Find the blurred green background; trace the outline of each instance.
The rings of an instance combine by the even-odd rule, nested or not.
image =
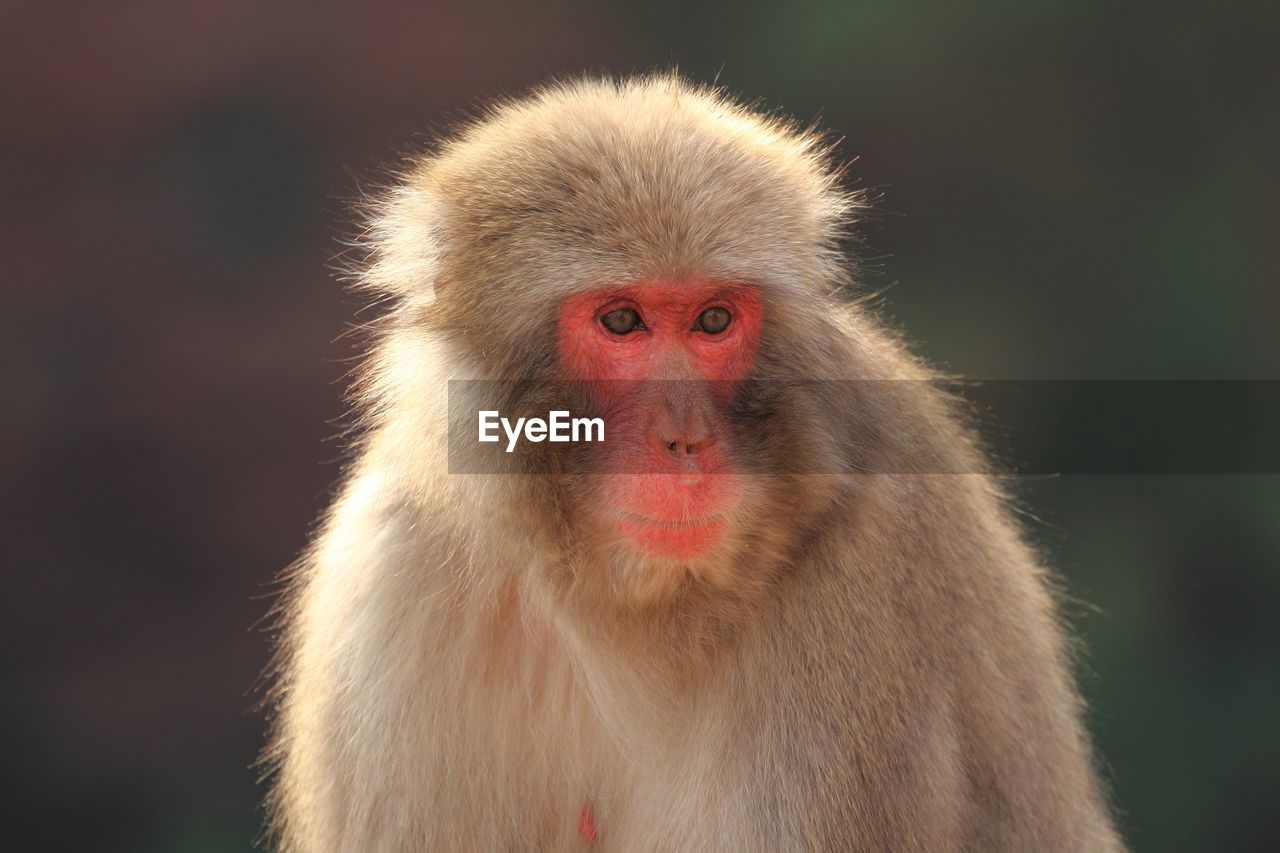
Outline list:
[[[339,389],[352,346],[336,340],[357,306],[329,276],[349,198],[399,154],[494,95],[515,93],[555,73],[673,67],[837,132],[854,180],[882,194],[878,215],[863,225],[864,284],[939,366],[984,379],[1280,379],[1280,7],[1275,4],[747,2],[715,8],[693,3],[306,3],[194,0],[183,3],[7,3],[0,11],[4,162],[0,363],[0,517],[4,546],[3,638],[6,849],[21,850],[221,851],[250,849],[261,820],[254,762],[264,724],[254,684],[268,657],[269,635],[254,625],[269,607],[273,575],[296,555],[338,472]],[[1072,476],[1018,481],[1029,530],[1066,578],[1073,621],[1087,645],[1081,678],[1125,833],[1136,851],[1280,851],[1280,476]]]

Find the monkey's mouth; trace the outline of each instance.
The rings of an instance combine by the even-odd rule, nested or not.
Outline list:
[[[713,548],[721,539],[727,525],[727,518],[722,515],[714,515],[700,518],[673,520],[656,519],[628,513],[616,522],[616,529],[634,543],[638,550],[646,553],[678,560],[687,560],[702,556]]]

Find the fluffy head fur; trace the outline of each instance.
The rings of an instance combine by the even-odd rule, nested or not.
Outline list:
[[[549,321],[565,295],[603,282],[685,281],[695,277],[755,283],[795,298],[832,293],[846,281],[837,242],[848,214],[861,199],[839,189],[818,136],[749,112],[714,91],[692,88],[672,76],[622,82],[584,81],[543,89],[529,98],[499,105],[418,166],[375,212],[369,242],[374,254],[363,283],[372,289],[400,296],[421,307],[436,301],[430,316],[445,329],[459,330],[510,362],[492,366],[519,374],[528,366],[520,357],[532,354],[528,322]],[[523,311],[515,317],[509,309],[511,296],[518,293]]]

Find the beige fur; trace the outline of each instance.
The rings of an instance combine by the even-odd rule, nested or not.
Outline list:
[[[271,811],[279,846],[288,851],[563,850],[586,846],[575,826],[583,802],[593,806],[602,850],[1108,851],[1121,849],[1097,783],[1047,578],[1018,532],[995,484],[977,471],[982,464],[949,400],[922,381],[930,374],[864,310],[840,298],[848,277],[837,241],[861,199],[841,191],[816,139],[672,77],[559,84],[498,108],[418,163],[372,208],[362,286],[392,302],[354,396],[364,424],[354,464],[285,601],[274,743],[266,756],[276,771]],[[554,318],[565,295],[601,284],[698,279],[751,283],[764,297],[765,326],[756,379],[914,380],[856,385],[848,400],[797,387],[763,401],[776,414],[760,430],[759,458],[822,463],[752,476],[722,551],[686,566],[634,555],[591,523],[592,478],[448,474],[445,444],[445,380],[480,377],[555,379]]]

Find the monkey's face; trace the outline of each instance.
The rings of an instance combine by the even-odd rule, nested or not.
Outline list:
[[[433,364],[459,365],[450,377],[507,382],[479,410],[536,418],[562,413],[605,424],[604,441],[557,438],[545,433],[511,449],[477,441],[476,420],[454,419],[463,455],[500,454],[499,470],[534,475],[483,479],[476,498],[503,520],[513,559],[525,558],[534,542],[550,575],[580,584],[593,577],[629,602],[628,585],[659,583],[650,579],[713,579],[717,591],[740,587],[782,560],[819,504],[820,489],[795,487],[802,460],[830,460],[838,445],[820,423],[825,401],[799,400],[789,381],[812,379],[827,364],[847,364],[835,352],[844,340],[832,298],[847,279],[838,236],[858,197],[839,190],[819,140],[658,77],[619,96],[613,88],[575,89],[507,109],[448,144],[378,208],[370,231],[376,250],[365,286],[400,297],[397,319],[410,334],[393,340],[412,351],[416,329],[450,346]],[[419,381],[411,368],[373,376],[370,398],[394,403]],[[407,454],[415,453],[413,420],[405,420]],[[392,368],[413,363],[389,350],[383,361]]]
[[[731,535],[751,498],[733,463],[738,453],[728,417],[738,385],[750,374],[760,342],[763,305],[754,287],[703,282],[673,284],[652,282],[575,294],[564,301],[559,312],[557,350],[561,371],[585,384],[594,409],[602,415],[609,438],[594,467],[604,475],[591,478],[593,494],[582,501],[600,535],[637,555],[684,562],[713,558]]]

